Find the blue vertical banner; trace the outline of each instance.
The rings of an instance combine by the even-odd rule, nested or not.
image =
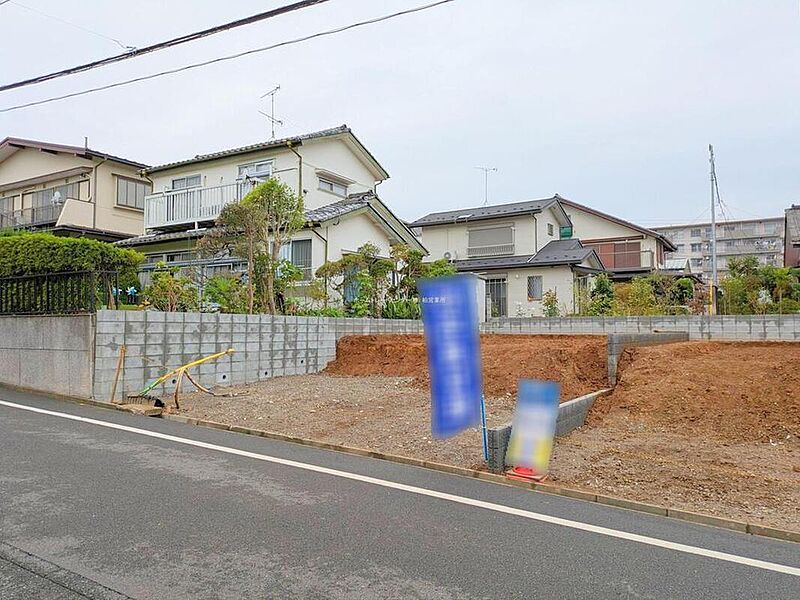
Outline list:
[[[558,412],[560,389],[557,383],[548,381],[520,380],[518,387],[518,396],[506,458],[506,463],[514,466],[532,469],[537,475],[545,475],[548,470],[552,450]]]
[[[430,377],[432,405],[432,434],[437,437],[448,437],[479,423],[480,419],[482,388],[482,379],[477,307],[477,281],[475,276],[467,274],[420,281],[419,286]]]

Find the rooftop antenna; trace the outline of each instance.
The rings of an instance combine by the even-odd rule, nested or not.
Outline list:
[[[480,170],[484,172],[484,189],[485,187],[484,201],[483,205],[486,206],[489,204],[488,187],[488,177],[490,172],[497,172],[497,168],[493,167],[483,166],[477,166],[473,167]]]
[[[282,120],[275,118],[275,95],[280,89],[280,85],[277,85],[276,87],[259,97],[262,99],[268,96],[270,97],[270,114],[259,110],[258,112],[267,118],[271,124],[271,139],[275,139],[275,124],[282,126],[284,125]]]

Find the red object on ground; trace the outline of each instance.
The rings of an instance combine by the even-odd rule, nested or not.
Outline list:
[[[546,478],[546,474],[537,474],[533,469],[525,467],[514,467],[505,473],[507,477],[513,479],[525,481],[541,481]]]

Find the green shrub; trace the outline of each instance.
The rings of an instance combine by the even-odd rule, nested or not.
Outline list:
[[[135,277],[138,265],[144,259],[143,255],[133,250],[120,248],[107,243],[85,238],[58,237],[47,233],[21,233],[0,236],[0,276],[30,275],[59,272],[76,271],[116,271],[129,282]]]
[[[384,305],[382,313],[383,317],[389,319],[421,319],[421,306],[418,298],[401,298],[387,301]]]

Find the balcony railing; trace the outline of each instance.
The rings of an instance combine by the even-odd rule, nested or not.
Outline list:
[[[467,254],[469,258],[489,257],[510,255],[514,255],[514,246],[513,242],[508,244],[498,244],[482,246],[473,246],[467,248]]]
[[[212,187],[204,187],[169,191],[155,194],[145,197],[144,218],[146,229],[156,229],[195,223],[215,221],[226,204],[239,201],[259,182],[247,180],[230,184]]]
[[[35,227],[56,224],[65,204],[62,203],[35,207],[31,207],[3,213],[0,213],[0,229],[7,228],[20,228]]]

